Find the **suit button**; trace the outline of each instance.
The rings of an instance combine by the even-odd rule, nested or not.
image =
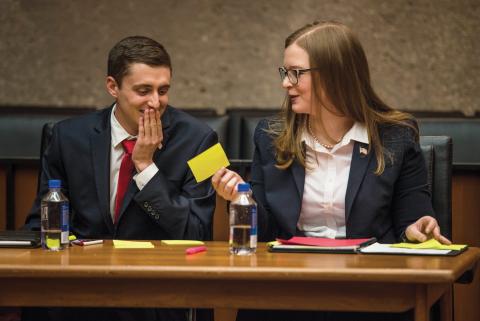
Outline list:
[[[151,212],[152,211],[152,207],[150,206],[148,206],[147,209],[147,211]]]
[[[144,207],[147,207],[149,205],[148,202],[144,202]]]
[[[159,214],[155,215],[155,219],[159,220],[157,219],[159,219],[159,215],[157,215]]]

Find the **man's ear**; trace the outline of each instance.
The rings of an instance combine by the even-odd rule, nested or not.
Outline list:
[[[119,87],[116,81],[113,77],[109,76],[106,79],[106,87],[109,94],[115,98],[118,98],[118,95]]]

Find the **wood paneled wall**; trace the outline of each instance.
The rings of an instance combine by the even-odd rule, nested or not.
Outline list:
[[[467,244],[471,246],[480,247],[480,172],[455,172],[452,181],[452,236],[454,243],[463,244]],[[459,284],[454,284],[454,309],[455,321],[461,321],[480,320],[480,265],[476,268],[475,278],[472,284],[467,285]]]

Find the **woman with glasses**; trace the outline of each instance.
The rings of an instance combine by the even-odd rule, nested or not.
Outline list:
[[[432,237],[448,245],[449,240],[442,236],[433,211],[427,184],[427,171],[418,140],[418,128],[412,117],[389,106],[380,99],[372,88],[367,60],[360,42],[348,27],[338,22],[320,22],[306,25],[289,36],[285,41],[284,64],[279,70],[286,96],[280,117],[261,121],[256,128],[254,136],[255,150],[251,173],[253,194],[258,204],[259,240],[268,241],[278,238],[287,239],[296,235],[335,238],[361,238],[376,237],[380,243],[394,243],[400,241],[422,242]],[[240,311],[238,320],[364,320],[385,320],[385,314],[329,314],[317,312]],[[235,199],[237,184],[244,181],[238,174],[223,168],[213,176],[212,183],[218,194],[227,200]],[[389,321],[404,316],[387,316]]]

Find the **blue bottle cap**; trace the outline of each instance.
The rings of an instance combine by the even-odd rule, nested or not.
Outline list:
[[[238,192],[248,192],[250,189],[250,184],[246,183],[241,183],[237,185]]]
[[[48,187],[51,188],[60,188],[61,186],[61,180],[56,179],[52,179],[48,181]]]

